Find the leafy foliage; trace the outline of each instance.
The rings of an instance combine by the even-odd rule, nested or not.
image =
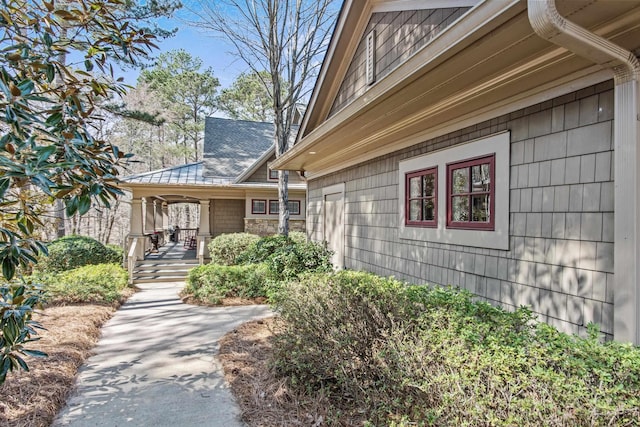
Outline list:
[[[46,356],[46,354],[36,350],[24,348],[26,344],[40,340],[36,336],[36,328],[41,328],[40,324],[32,319],[33,308],[39,304],[43,294],[36,288],[23,285],[8,285],[0,285],[0,332],[0,346],[3,350],[0,354],[0,384],[4,383],[7,374],[14,370],[23,369],[28,371],[28,367],[22,356],[30,356],[39,357]]]
[[[128,285],[128,273],[120,265],[112,264],[98,264],[96,265],[87,265],[67,271],[46,275],[42,278],[44,283],[43,287],[48,303],[54,304],[97,303],[110,304],[123,298],[122,292]]]
[[[162,100],[165,108],[171,111],[170,124],[178,131],[187,149],[187,140],[192,142],[195,162],[199,159],[198,148],[204,126],[204,117],[211,114],[216,110],[217,102],[217,89],[220,84],[211,67],[201,70],[203,64],[201,58],[193,57],[183,49],[179,49],[160,54],[154,67],[143,71],[139,78],[139,82],[148,84],[151,90],[156,92]]]
[[[328,272],[332,270],[331,256],[332,252],[321,244],[314,242],[307,242],[303,233],[291,233],[291,237],[280,235],[264,237],[252,244],[235,259],[241,264],[254,263],[265,263],[268,268],[270,278],[276,281],[285,281],[294,279],[303,273],[318,272]]]
[[[220,110],[228,114],[230,118],[234,119],[266,122],[273,121],[273,100],[266,88],[269,85],[270,77],[269,73],[265,71],[259,72],[241,73],[233,83],[231,87],[222,90],[218,100]]]
[[[67,216],[86,213],[93,202],[106,206],[122,192],[116,186],[119,165],[130,157],[108,141],[96,137],[91,126],[98,120],[97,105],[125,92],[124,84],[115,80],[110,65],[112,61],[132,64],[153,49],[152,36],[121,17],[131,3],[121,0],[77,0],[71,3],[15,0],[0,0],[0,131],[0,261],[4,278],[11,281],[17,270],[35,262],[38,253],[46,253],[46,246],[35,237],[43,202],[63,200]],[[4,360],[19,350],[12,346],[10,337],[3,331],[2,339]],[[26,339],[31,334],[27,320],[15,323],[20,331],[18,336]],[[72,52],[79,62],[68,65],[64,59]],[[24,320],[28,317],[29,309],[25,308]]]
[[[236,265],[238,256],[243,252],[251,245],[259,240],[261,238],[256,235],[248,233],[230,233],[228,234],[222,234],[216,237],[210,242],[208,246],[210,253],[211,263],[223,265]]]
[[[220,304],[223,298],[234,297],[251,298],[266,297],[268,292],[269,284],[267,267],[263,264],[256,264],[237,266],[231,266],[212,264],[197,266],[190,271],[186,286],[183,291],[183,295],[188,295],[199,301],[212,304]]]
[[[117,250],[106,246],[91,237],[73,235],[54,240],[48,247],[48,255],[39,258],[38,263],[35,267],[36,270],[42,272],[57,273],[67,271],[87,265],[104,264],[114,263],[115,264],[121,264],[123,258],[122,249]]]
[[[467,291],[409,285],[368,274],[344,271],[335,274],[306,276],[298,283],[286,283],[273,300],[283,319],[283,332],[276,337],[274,366],[291,386],[308,393],[320,393],[331,396],[337,412],[345,398],[359,403],[358,412],[368,414],[374,425],[509,426],[548,426],[635,425],[640,416],[640,348],[613,342],[599,343],[597,328],[592,327],[588,338],[565,335],[545,323],[536,323],[530,311],[522,308],[510,313],[483,302],[475,302]]]

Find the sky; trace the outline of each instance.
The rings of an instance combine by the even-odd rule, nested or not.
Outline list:
[[[240,73],[247,70],[246,64],[232,54],[233,50],[232,46],[219,37],[215,37],[210,33],[206,33],[199,29],[193,28],[176,18],[164,19],[159,23],[161,27],[167,29],[178,28],[177,32],[173,37],[166,39],[159,39],[155,41],[159,48],[152,53],[153,57],[170,50],[183,49],[195,57],[199,57],[203,62],[203,70],[210,66],[213,70],[214,74],[219,80],[222,88],[229,87]],[[124,70],[121,75],[125,78],[125,83],[134,86],[141,70]]]

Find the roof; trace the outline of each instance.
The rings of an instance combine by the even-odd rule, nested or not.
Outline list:
[[[222,185],[232,183],[232,179],[205,177],[203,175],[203,161],[192,163],[149,172],[132,175],[124,178],[121,181],[125,183],[134,184],[151,184],[174,185]]]
[[[274,169],[303,170],[310,176],[330,173],[448,133],[459,128],[501,115],[533,97],[545,100],[571,90],[571,84],[579,79],[600,82],[612,77],[612,72],[538,36],[531,27],[527,12],[527,3],[516,0],[502,1],[482,1],[413,54],[383,78],[369,86],[365,94],[356,98],[333,115],[329,113],[374,8],[383,5],[394,7],[402,3],[391,0],[346,0],[341,12],[296,143],[291,149],[271,164]],[[559,14],[571,17],[571,21],[628,50],[640,49],[639,2],[591,2],[586,1],[558,2]]]
[[[203,173],[204,177],[210,177],[225,178],[233,180],[254,164],[266,151],[271,149],[274,143],[275,131],[273,123],[263,122],[257,122],[208,117],[205,123],[204,154],[204,166]]]

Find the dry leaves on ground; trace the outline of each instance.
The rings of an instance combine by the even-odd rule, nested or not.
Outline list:
[[[30,358],[27,360],[30,370],[10,373],[5,383],[0,388],[0,425],[8,427],[42,427],[49,426],[55,416],[64,403],[73,386],[78,368],[89,355],[100,335],[100,328],[113,314],[114,308],[109,306],[86,305],[50,307],[33,317],[42,323],[47,330],[38,332],[42,339],[29,347],[47,352],[49,357],[41,359]]]
[[[248,322],[226,335],[220,342],[220,359],[224,368],[225,378],[230,385],[242,412],[242,419],[251,427],[286,426],[322,426],[327,424],[348,426],[361,425],[364,420],[327,413],[327,408],[334,406],[323,396],[304,395],[293,391],[288,388],[284,379],[277,378],[268,365],[273,351],[272,338],[278,327],[278,318],[269,318],[262,320]]]

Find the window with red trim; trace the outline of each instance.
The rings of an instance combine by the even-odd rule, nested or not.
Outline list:
[[[433,227],[437,227],[437,167],[427,169],[406,174],[406,195],[405,224],[413,226]]]
[[[266,200],[252,199],[252,214],[266,214],[267,204]]]
[[[447,228],[494,230],[495,218],[494,214],[495,196],[495,154],[467,160],[447,165]]]
[[[273,170],[269,168],[268,169],[268,180],[276,181],[279,179],[278,174],[278,170]]]
[[[300,215],[300,200],[289,200],[288,203],[289,213],[292,215]],[[279,214],[279,200],[269,200],[269,214]]]

